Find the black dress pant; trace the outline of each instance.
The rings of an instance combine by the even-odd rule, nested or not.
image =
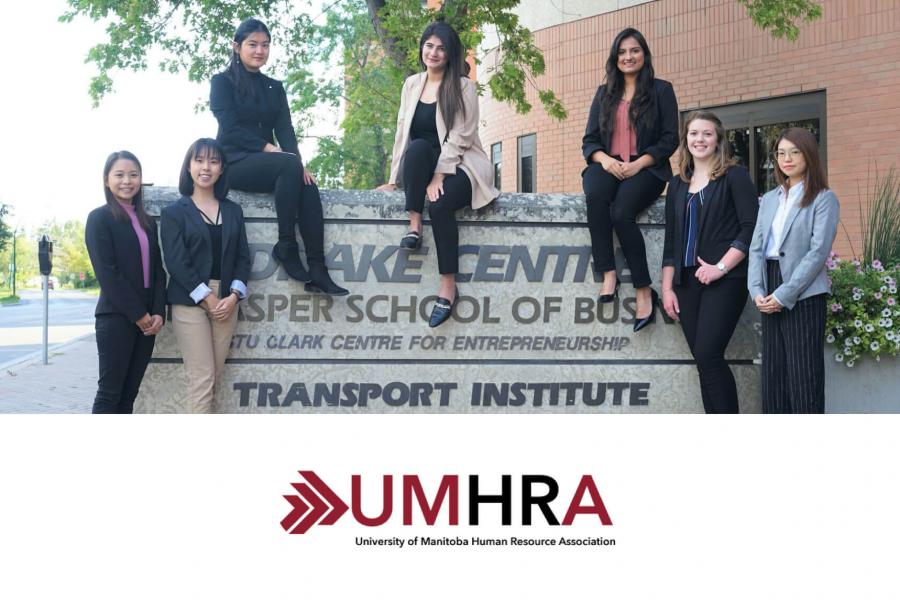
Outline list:
[[[303,166],[298,155],[284,152],[258,152],[229,164],[229,185],[236,190],[260,193],[274,193],[276,214],[278,223],[278,242],[296,243],[295,226],[298,220],[301,236],[308,262],[324,262],[324,230],[323,211],[319,191],[315,184],[305,184],[303,180]]]
[[[586,197],[587,218],[591,239],[595,273],[616,270],[612,235],[615,230],[632,277],[632,283],[637,289],[651,284],[643,236],[636,222],[637,215],[653,203],[665,187],[665,183],[647,170],[642,170],[635,176],[621,180],[606,172],[599,163],[591,163],[583,173],[583,187]]]
[[[673,288],[679,303],[681,326],[697,366],[704,409],[707,414],[739,413],[737,389],[734,377],[724,357],[725,352],[748,299],[746,278],[722,278],[709,285],[701,284],[695,277],[696,267],[683,269],[681,284]]]
[[[457,210],[471,205],[472,197],[472,185],[467,175],[457,166],[456,174],[445,177],[443,184],[444,192],[436,202],[429,202],[429,214],[434,237],[440,274],[453,274],[458,273],[459,233],[455,215]],[[403,177],[406,202],[406,210],[423,213],[426,198],[426,189],[433,176],[440,153],[424,139],[411,140],[405,152],[403,162]]]
[[[762,315],[762,390],[763,412],[768,413],[824,413],[824,346],[826,311],[826,294],[819,294],[796,302],[792,309],[783,308],[780,312]],[[768,293],[770,294],[783,282],[779,262],[775,260],[767,260]]]
[[[152,354],[156,336],[145,336],[137,325],[120,314],[97,315],[95,326],[99,360],[98,390],[93,404],[92,413],[106,413],[129,414],[133,412],[133,405]]]

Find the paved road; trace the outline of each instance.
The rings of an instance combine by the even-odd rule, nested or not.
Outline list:
[[[26,356],[40,349],[42,341],[43,309],[43,301],[42,292],[38,290],[26,290],[18,292],[22,300],[18,305],[0,307],[0,365]],[[50,328],[48,337],[51,345],[65,342],[93,331],[94,318],[93,313],[97,300],[96,296],[73,290],[50,290],[49,320]]]

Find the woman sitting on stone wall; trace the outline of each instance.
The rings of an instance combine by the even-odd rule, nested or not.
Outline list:
[[[230,63],[225,72],[215,75],[211,80],[210,107],[219,124],[217,139],[224,147],[230,173],[230,185],[233,189],[254,192],[274,193],[278,230],[278,240],[273,249],[273,256],[292,279],[307,283],[305,291],[344,296],[349,292],[332,281],[325,265],[323,212],[319,192],[314,177],[303,166],[284,88],[281,82],[263,75],[260,70],[268,60],[271,38],[268,28],[257,19],[247,19],[239,25],[234,36]],[[309,271],[300,258],[295,228],[298,219]],[[280,146],[275,145],[276,136]]]
[[[418,249],[422,242],[422,217],[426,196],[429,201],[429,212],[437,253],[440,281],[437,299],[428,324],[433,328],[447,320],[458,297],[455,276],[458,271],[459,232],[454,212],[464,207],[480,208],[492,202],[500,193],[492,184],[492,166],[480,143],[478,131],[479,110],[475,83],[466,77],[465,51],[456,31],[444,22],[435,22],[428,26],[421,37],[419,59],[424,71],[406,79],[402,90],[389,181],[376,189],[389,191],[397,189],[398,182],[402,182],[410,219],[410,229],[400,242],[402,248]]]
[[[603,273],[603,284],[599,297],[600,302],[612,302],[618,295],[619,283],[616,274],[612,235],[615,230],[631,275],[637,301],[634,331],[638,331],[654,321],[658,295],[651,285],[643,236],[636,222],[637,215],[655,201],[672,175],[669,159],[678,145],[678,107],[672,86],[669,82],[655,78],[650,51],[644,36],[632,27],[619,33],[613,42],[606,64],[605,83],[599,87],[591,105],[582,148],[588,166],[582,173],[595,273]]]

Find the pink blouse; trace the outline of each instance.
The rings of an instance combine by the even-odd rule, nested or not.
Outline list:
[[[631,156],[637,155],[637,146],[636,133],[629,121],[629,114],[630,102],[622,100],[619,104],[616,113],[615,120],[615,124],[612,135],[610,153],[611,156],[618,156],[624,161],[628,161]]]
[[[149,240],[146,232],[140,224],[133,206],[119,203],[129,216],[131,221],[132,226],[137,236],[140,247],[144,286],[146,288],[150,288],[150,268],[149,245]]]

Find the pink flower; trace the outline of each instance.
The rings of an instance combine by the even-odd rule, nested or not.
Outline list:
[[[881,300],[882,298],[882,294],[881,292],[877,292],[874,294],[874,298],[878,300]]]
[[[896,302],[895,299],[896,298],[890,297],[887,300],[887,304],[890,306],[894,306]]]
[[[877,271],[883,271],[883,267],[882,263],[878,260],[877,259],[872,262],[871,266]]]
[[[835,313],[839,312],[842,308],[842,306],[838,303],[832,303],[831,308],[832,312]]]

